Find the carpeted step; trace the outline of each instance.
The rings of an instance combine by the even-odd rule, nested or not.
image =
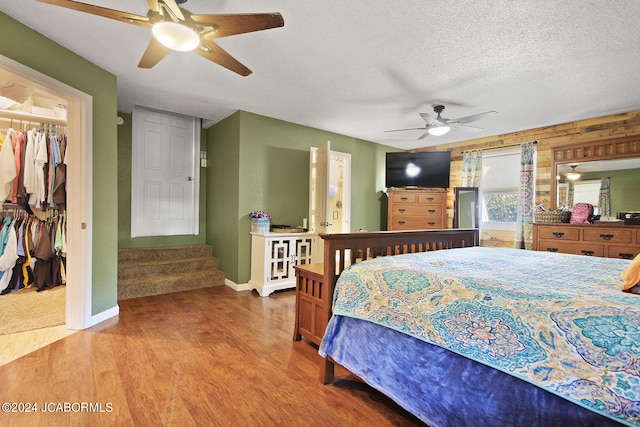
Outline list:
[[[165,260],[149,260],[140,259],[135,261],[129,260],[120,262],[118,269],[118,280],[152,276],[164,276],[174,274],[180,274],[205,269],[218,270],[218,259],[210,255],[209,257],[184,258]]]
[[[169,260],[183,258],[192,258],[212,256],[212,246],[204,244],[190,245],[179,246],[159,247],[137,248],[127,248],[119,249],[118,254],[118,258],[119,262],[136,261]]]
[[[197,271],[183,274],[151,277],[126,279],[118,281],[118,300],[157,295],[190,290],[221,285],[223,285],[225,280],[225,276],[223,272],[219,270],[211,271]]]
[[[218,269],[218,260],[212,254],[212,246],[201,244],[203,245],[195,245],[149,248],[128,248],[119,250],[118,261],[118,299],[125,299],[162,294],[206,287],[222,285],[225,283],[225,274]]]

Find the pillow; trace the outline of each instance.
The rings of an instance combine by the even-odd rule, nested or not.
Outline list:
[[[640,283],[640,254],[638,254],[633,260],[629,266],[621,273],[621,277],[624,282],[623,287],[623,291],[631,292],[631,288]]]

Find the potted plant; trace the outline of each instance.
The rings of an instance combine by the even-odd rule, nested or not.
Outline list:
[[[271,215],[264,211],[259,210],[257,211],[252,211],[249,215],[251,222],[251,232],[268,233],[270,230]]]

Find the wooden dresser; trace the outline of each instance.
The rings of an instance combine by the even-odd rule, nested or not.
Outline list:
[[[415,190],[390,190],[388,193],[388,223],[387,230],[392,231],[434,229],[443,229],[447,227],[446,199],[446,189],[417,189]]]
[[[611,223],[579,224],[565,224],[533,223],[533,250],[556,252],[603,257],[631,259],[640,253],[640,226]]]

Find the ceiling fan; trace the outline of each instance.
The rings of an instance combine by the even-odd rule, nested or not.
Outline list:
[[[481,128],[465,125],[468,123],[476,121],[492,114],[497,113],[496,111],[490,111],[462,117],[455,119],[449,119],[441,117],[441,113],[445,109],[445,105],[434,105],[433,108],[438,117],[434,117],[426,113],[418,113],[425,120],[426,124],[425,127],[402,129],[389,130],[385,132],[393,132],[413,130],[427,130],[419,139],[424,139],[430,135],[437,136],[441,136],[447,133],[453,128],[459,129],[472,132],[481,130]]]
[[[151,68],[172,51],[191,51],[238,74],[246,76],[253,72],[230,55],[213,41],[218,38],[285,26],[281,13],[239,14],[193,14],[178,5],[188,0],[147,0],[149,10],[146,16],[139,15],[71,0],[37,0],[45,3],[104,17],[150,29],[153,35],[138,65],[141,68]]]

